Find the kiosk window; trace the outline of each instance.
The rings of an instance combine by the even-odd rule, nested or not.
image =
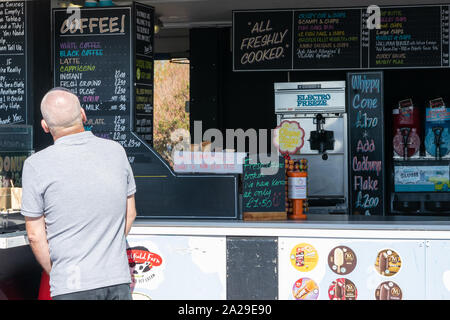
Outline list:
[[[171,136],[176,130],[183,130],[185,137],[189,138],[189,110],[188,106],[189,96],[189,61],[185,59],[180,60],[176,59],[170,60],[155,60],[154,89],[154,149],[173,166],[172,151],[178,142],[179,143],[178,139],[172,139]],[[177,134],[178,138],[181,135]]]

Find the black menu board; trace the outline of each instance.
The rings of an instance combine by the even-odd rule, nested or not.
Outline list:
[[[347,68],[361,68],[359,57],[361,53],[361,13],[359,9],[345,9],[341,10],[294,11],[294,52],[293,69],[299,69]]]
[[[28,119],[27,108],[27,59],[26,52],[27,48],[26,33],[26,5],[25,1],[2,1],[0,4],[0,99],[0,125],[11,124],[26,124]]]
[[[131,122],[134,116],[133,103],[133,86],[131,24],[131,7],[112,7],[110,8],[91,8],[81,9],[80,19],[74,18],[64,10],[53,10],[54,27],[55,33],[54,38],[55,86],[65,87],[78,96],[88,118],[85,128],[92,131],[95,135],[105,138],[115,140],[128,150],[139,148],[143,143],[131,134]]]
[[[247,157],[244,162],[243,167],[243,173],[242,177],[243,181],[243,210],[244,214],[247,212],[285,212],[285,188],[286,184],[285,179],[285,163],[284,158],[279,157],[278,162],[265,163],[253,161],[251,158]],[[268,169],[269,167],[274,170],[273,174],[265,174],[265,172],[260,169],[264,168]]]
[[[278,70],[362,69],[407,68],[433,68],[450,67],[449,26],[449,5],[428,5],[426,6],[380,6],[380,28],[368,28],[366,20],[373,21],[374,12],[365,7],[298,10],[272,11],[265,10],[255,11],[233,11],[233,71]],[[262,53],[272,50],[274,46],[264,46],[272,34],[282,34],[284,31],[287,35],[292,34],[292,38],[283,38],[283,58],[270,60]],[[270,28],[263,27],[270,20]]]
[[[153,48],[154,44],[154,8],[152,7],[137,3],[133,3],[134,7],[135,37],[135,102],[135,132],[139,135],[151,146],[153,145],[153,100],[154,94],[153,90],[154,62],[154,52]]]
[[[241,12],[233,14],[233,36],[234,42],[233,57],[235,70],[256,70],[261,69],[270,70],[287,69],[291,67],[292,61],[292,23],[293,11],[254,11],[252,12]]]
[[[420,67],[448,66],[448,6],[443,7],[439,6],[434,6],[430,7],[407,7],[381,8],[381,29],[377,30],[375,29],[370,31],[370,50],[369,54],[370,60],[370,68],[393,68],[398,67],[402,68],[419,66]],[[447,38],[446,45],[442,43],[442,34],[446,34]]]
[[[141,115],[152,127],[153,87],[153,8],[136,4],[132,6],[120,7],[81,8],[79,17],[73,17],[63,9],[53,10],[54,47],[54,85],[68,88],[78,96],[88,118],[85,127],[96,135],[119,142],[125,149],[135,177],[138,193],[136,197],[136,205],[139,216],[165,218],[237,218],[237,175],[177,175],[166,161],[142,139],[143,132],[132,132],[138,129],[137,120],[143,127]]]
[[[385,172],[384,167],[384,137],[383,114],[383,72],[361,72],[359,73],[348,73],[347,77],[349,134],[349,157],[350,171],[349,191],[350,209],[352,214],[369,215],[384,215],[384,183]]]

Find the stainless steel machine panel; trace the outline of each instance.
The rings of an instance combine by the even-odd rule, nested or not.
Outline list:
[[[330,154],[328,160],[323,160],[320,155],[304,155],[294,156],[291,158],[303,158],[308,160],[308,197],[341,198],[345,197],[344,191],[347,177],[342,174],[345,162],[342,156]]]
[[[274,83],[275,97],[275,113],[304,112],[316,113],[320,112],[345,112],[345,81],[332,81],[328,82],[289,83]]]
[[[345,81],[331,81],[329,82],[285,83],[275,83],[275,111],[278,125],[285,120],[298,122],[305,134],[303,147],[291,158],[298,159],[305,158],[308,162],[308,173],[307,194],[310,206],[310,212],[325,213],[347,212],[348,206],[348,135],[345,92]]]

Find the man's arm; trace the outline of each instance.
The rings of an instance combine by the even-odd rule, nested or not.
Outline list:
[[[126,222],[126,226],[125,235],[127,236],[137,215],[136,210],[135,202],[135,198],[134,194],[127,198],[127,203]]]
[[[44,216],[43,215],[37,218],[25,217],[26,225],[26,229],[29,241],[32,251],[35,256],[37,261],[42,267],[47,274],[50,274],[51,267],[52,267],[50,258],[49,249],[47,238],[46,231]]]

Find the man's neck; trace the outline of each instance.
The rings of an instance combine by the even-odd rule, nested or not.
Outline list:
[[[62,129],[57,131],[56,133],[52,133],[53,139],[55,141],[60,138],[66,136],[79,133],[86,131],[85,130],[83,126],[76,126],[78,127],[68,128]]]

